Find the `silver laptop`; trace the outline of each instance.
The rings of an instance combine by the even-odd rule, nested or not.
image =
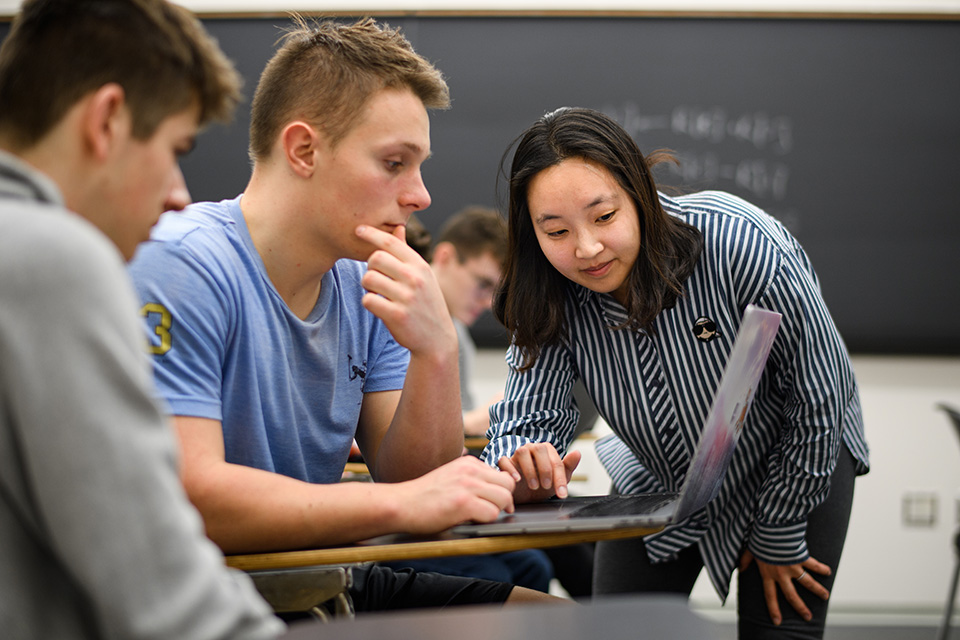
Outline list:
[[[451,528],[453,534],[477,536],[663,526],[682,520],[707,505],[718,493],[736,446],[737,440],[780,324],[781,314],[749,305],[746,310],[741,325],[683,485],[679,493],[673,492],[574,497],[517,505],[513,514],[502,513],[498,519],[489,523],[468,523]]]

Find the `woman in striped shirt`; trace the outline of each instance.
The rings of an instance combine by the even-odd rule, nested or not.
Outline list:
[[[661,591],[689,593],[704,566],[720,597],[726,599],[733,570],[739,568],[739,630],[742,638],[789,637],[822,637],[828,598],[844,542],[856,475],[867,473],[868,463],[858,392],[848,354],[823,301],[815,273],[802,248],[779,222],[746,202],[720,191],[669,198],[658,192],[649,168],[670,156],[657,153],[645,158],[629,135],[613,120],[596,111],[564,108],[541,118],[517,141],[510,174],[509,255],[493,312],[512,334],[505,399],[491,409],[490,441],[483,458],[515,476],[517,503],[567,495],[567,485],[580,453],[567,453],[579,412],[570,391],[580,378],[615,435],[597,443],[599,456],[619,493],[680,489],[747,303],[782,313],[781,327],[720,493],[703,511],[644,539],[599,543],[594,593]]]

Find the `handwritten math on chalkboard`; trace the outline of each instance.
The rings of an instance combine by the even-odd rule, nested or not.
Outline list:
[[[738,18],[611,16],[494,16],[456,15],[379,17],[403,30],[418,51],[442,69],[451,87],[452,109],[431,115],[432,158],[423,169],[434,202],[419,218],[435,233],[446,217],[467,204],[497,204],[497,167],[510,142],[540,115],[564,105],[597,108],[618,119],[645,151],[672,148],[682,164],[657,172],[658,182],[683,190],[724,189],[749,200],[783,221],[806,248],[817,270],[825,298],[850,349],[858,353],[960,354],[960,214],[960,19]],[[194,199],[221,199],[239,194],[250,175],[246,147],[249,118],[245,104],[232,125],[211,127],[182,166]],[[287,19],[273,16],[207,19],[203,20],[244,75],[249,97]],[[503,344],[503,330],[488,316],[474,328],[478,343]]]
[[[665,183],[721,189],[736,192],[747,200],[768,202],[767,212],[777,217],[796,233],[800,225],[799,212],[789,207],[790,163],[793,146],[793,122],[791,116],[757,111],[733,113],[720,106],[701,106],[677,105],[669,113],[655,114],[645,113],[638,101],[619,104],[606,104],[599,109],[616,120],[637,140],[645,140],[656,134],[672,140],[671,148],[684,149],[678,154],[679,164],[663,164],[658,180]]]
[[[497,167],[509,143],[541,114],[567,104],[607,111],[629,130],[644,151],[673,148],[681,164],[658,172],[659,182],[684,190],[723,189],[744,197],[780,219],[805,246],[817,270],[825,298],[848,345],[854,352],[960,354],[960,333],[953,328],[960,303],[960,129],[960,21],[887,20],[646,18],[616,17],[408,17],[382,19],[403,29],[418,51],[437,64],[448,78],[454,106],[432,117],[433,158],[423,170],[434,204],[419,217],[435,232],[447,216],[466,204],[495,204]],[[277,36],[278,19],[211,22],[210,26],[235,58],[242,58],[251,90]],[[198,156],[191,159],[191,188],[201,198],[202,184],[224,172],[222,147],[201,143]],[[223,198],[241,189],[247,177],[245,123],[229,133],[242,141],[233,153],[236,164],[232,185],[209,195]],[[474,329],[478,342],[504,340],[496,321],[488,317]]]

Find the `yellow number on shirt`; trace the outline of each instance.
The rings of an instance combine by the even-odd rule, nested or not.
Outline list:
[[[172,341],[172,337],[170,333],[170,329],[172,325],[172,316],[168,310],[162,305],[158,303],[148,303],[141,308],[141,315],[148,319],[148,325],[153,326],[153,332],[160,338],[159,345],[154,340],[149,346],[149,351],[155,355],[162,355],[171,349]]]

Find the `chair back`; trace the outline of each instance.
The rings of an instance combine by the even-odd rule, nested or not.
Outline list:
[[[960,409],[944,403],[937,403],[937,408],[945,412],[951,420],[959,439],[960,437]]]

